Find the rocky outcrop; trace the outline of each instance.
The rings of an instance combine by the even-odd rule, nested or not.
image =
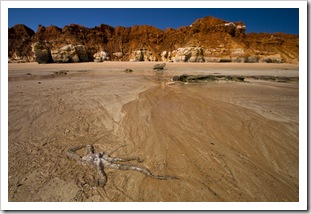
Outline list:
[[[284,62],[284,58],[282,58],[280,54],[273,54],[275,55],[270,55],[264,56],[261,60],[261,62],[272,63],[282,63]]]
[[[183,48],[179,48],[175,51],[172,52],[173,57],[172,58],[174,62],[204,62],[203,48],[201,47],[187,47]]]
[[[79,58],[79,62],[88,62],[89,60],[88,52],[85,46],[83,45],[76,45],[75,48],[75,50]]]
[[[175,76],[173,77],[173,81],[178,81],[192,83],[204,82],[221,81],[231,81],[240,82],[244,82],[245,77],[244,76],[240,76],[220,75],[190,75],[184,74],[180,76]]]
[[[169,51],[163,51],[161,54],[161,61],[172,61],[171,58],[171,52]]]
[[[32,51],[34,55],[34,60],[40,64],[45,64],[51,62],[52,62],[51,55],[49,49],[43,44],[39,42],[35,42],[37,43],[32,44]]]
[[[266,58],[269,58],[274,58],[275,60],[290,63],[298,63],[299,59],[299,36],[295,35],[280,33],[271,34],[265,33],[249,33],[245,38],[245,42],[248,48],[248,52],[259,57],[261,59],[267,59],[268,63],[270,60]]]
[[[113,53],[112,56],[114,61],[123,61],[123,56],[124,56],[123,52],[115,52],[117,53]]]
[[[89,60],[87,49],[82,45],[73,45],[69,44],[69,45],[62,46],[61,48],[51,50],[51,53],[52,61],[58,63],[67,63],[74,62],[72,63],[81,62],[88,62]]]
[[[241,22],[231,22],[211,17],[205,17],[195,20],[191,25],[181,27],[177,29],[167,28],[165,31],[148,25],[128,27],[123,27],[119,26],[115,28],[108,25],[102,24],[93,28],[88,28],[81,25],[73,24],[60,28],[53,26],[46,27],[39,25],[36,33],[30,29],[23,25],[17,25],[9,29],[9,59],[12,61],[33,61],[40,58],[41,63],[45,63],[46,59],[43,57],[49,50],[51,58],[49,62],[76,62],[95,61],[100,62],[108,60],[123,61],[153,61],[196,62],[223,62],[252,63],[256,62],[269,63],[280,63],[285,62],[294,63],[298,63],[299,59],[299,36],[280,33],[269,34],[267,33],[255,33],[245,34],[246,26]],[[42,47],[41,49],[37,48],[36,52],[32,51],[32,45],[39,43]]]
[[[79,62],[79,57],[76,51],[74,46],[72,45],[67,45],[57,49],[51,50],[51,54],[53,62],[60,63],[78,62]]]
[[[49,50],[49,49],[45,43],[36,42],[32,44],[32,51],[34,55],[34,60],[40,64],[48,63],[52,62],[59,63],[82,62],[89,62],[88,55],[86,48],[82,45],[76,45],[78,46],[70,45],[66,45],[58,49]]]
[[[130,61],[134,62],[143,61],[156,61],[156,58],[153,56],[152,51],[151,51],[146,48],[139,48],[138,50],[134,50],[131,55],[130,60]]]
[[[31,48],[32,42],[32,37],[34,36],[35,32],[31,29],[24,25],[20,24],[14,26],[8,30],[8,52],[9,62],[26,62],[33,61],[32,46]]]
[[[108,53],[104,51],[100,51],[98,52],[93,55],[94,59],[94,62],[103,62],[109,60],[110,60],[109,53]]]

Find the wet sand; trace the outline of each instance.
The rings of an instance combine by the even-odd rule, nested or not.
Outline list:
[[[245,78],[245,82],[175,83],[171,81],[173,76],[184,74],[260,75],[298,77],[298,65],[284,64],[217,64],[167,63],[165,71],[154,71],[152,68],[155,63],[104,62],[100,63],[58,64],[39,65],[35,63],[19,64],[9,64],[8,102],[9,112],[9,139],[8,143],[9,159],[9,201],[79,201],[146,202],[173,201],[179,202],[240,201],[299,201],[299,164],[298,81],[279,82],[249,79]],[[108,179],[105,187],[99,187],[94,184],[99,175],[90,165],[81,165],[65,156],[66,150],[80,144],[92,144],[97,152],[104,151],[114,157],[138,157],[145,160],[141,163],[130,163],[148,168],[153,174],[175,176],[179,179],[165,180],[158,180],[137,172],[105,169]],[[54,75],[58,71],[66,71],[67,75]],[[134,73],[123,73],[126,68],[132,69]]]

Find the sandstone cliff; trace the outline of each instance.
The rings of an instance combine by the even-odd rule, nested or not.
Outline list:
[[[33,61],[33,55],[31,51],[31,49],[32,39],[35,33],[35,32],[26,26],[21,24],[18,24],[11,28],[9,28],[8,35],[8,53],[9,59],[19,62],[22,61]]]
[[[204,17],[197,20],[189,26],[176,29],[169,28],[165,30],[158,29],[152,26],[114,27],[102,24],[93,28],[88,28],[77,24],[73,24],[60,28],[53,26],[45,27],[40,24],[36,32],[23,25],[16,25],[9,29],[9,62],[36,61],[39,63],[59,62],[79,62],[92,61],[101,62],[106,60],[121,61],[162,61],[185,62],[255,62],[278,63],[286,62],[291,63],[298,63],[299,59],[299,37],[296,35],[290,35],[282,33],[269,34],[267,33],[255,33],[245,34],[246,26],[241,22],[230,22],[212,17]]]

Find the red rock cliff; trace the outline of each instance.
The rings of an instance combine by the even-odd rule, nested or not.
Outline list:
[[[114,28],[108,25],[102,24],[93,28],[88,28],[80,25],[74,24],[60,28],[53,26],[46,27],[39,25],[36,33],[24,25],[17,25],[9,29],[9,57],[10,61],[33,61],[37,59],[48,59],[48,62],[53,62],[56,57],[58,62],[67,62],[115,60],[130,61],[163,61],[216,62],[282,62],[297,63],[299,59],[299,37],[296,35],[290,35],[282,33],[269,34],[267,33],[255,33],[245,34],[246,26],[241,22],[230,22],[212,17],[205,17],[195,20],[190,26],[186,26],[176,29],[168,28],[164,31],[149,25],[128,27],[118,27]],[[40,54],[45,53],[52,56],[38,58],[35,53]],[[40,51],[36,52],[38,46]]]

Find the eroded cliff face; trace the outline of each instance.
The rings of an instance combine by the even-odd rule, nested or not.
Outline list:
[[[271,34],[265,33],[255,33],[245,34],[246,26],[241,22],[230,22],[212,17],[204,17],[197,20],[189,26],[176,29],[169,28],[164,31],[148,25],[128,27],[118,27],[114,28],[110,26],[102,24],[93,28],[87,28],[80,25],[72,24],[63,28],[59,28],[55,26],[46,27],[39,25],[36,33],[24,25],[17,25],[9,29],[9,62],[22,62],[37,61],[38,63],[63,62],[80,62],[91,61],[102,62],[107,60],[118,61],[161,61],[184,62],[248,62],[283,63],[281,62],[298,63],[299,57],[299,37],[296,35],[290,35],[282,33]]]
[[[35,33],[33,30],[24,25],[20,24],[18,24],[8,30],[8,51],[9,61],[11,60],[17,62],[30,61],[34,61],[33,56],[31,48],[32,40],[33,37]]]

